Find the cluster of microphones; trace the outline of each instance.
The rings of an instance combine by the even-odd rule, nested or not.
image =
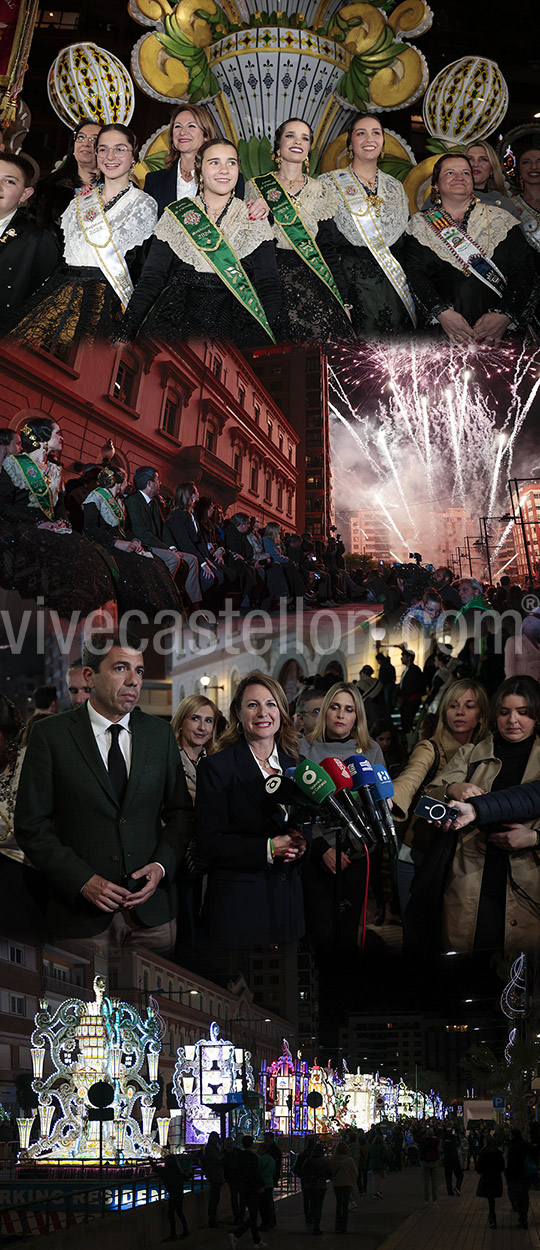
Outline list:
[[[346,830],[352,847],[367,854],[374,845],[387,845],[392,856],[397,856],[399,845],[387,800],[395,795],[389,772],[378,764],[374,769],[363,754],[354,754],[344,761],[336,757],[326,757],[320,765],[306,758],[282,776],[274,775],[266,781],[266,792],[275,801],[287,807],[291,826],[301,825],[312,819],[317,812],[325,812],[333,817],[333,822]]]

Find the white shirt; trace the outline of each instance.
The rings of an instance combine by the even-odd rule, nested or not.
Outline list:
[[[93,706],[90,698],[87,704],[89,717],[99,751],[106,768],[108,769],[108,756],[111,745],[112,738],[108,731],[111,724],[110,720],[99,713]],[[132,735],[129,727],[130,713],[127,713],[121,720],[115,723],[119,725],[121,729],[118,740],[125,763],[128,777],[130,772],[132,751]]]
[[[190,182],[185,181],[181,173],[181,163],[179,159],[177,167],[177,199],[181,199],[185,197],[194,198],[198,195],[198,186],[194,176]]]
[[[89,698],[87,704],[89,718],[100,754],[108,772],[108,756],[112,741],[112,737],[108,731],[111,724],[110,720],[100,714],[93,706]],[[121,720],[114,723],[120,726],[121,731],[118,736],[118,742],[125,762],[128,778],[130,772],[132,753],[132,734],[129,727],[130,713],[127,713]],[[165,876],[165,868],[159,863],[163,876]]]
[[[280,775],[282,775],[282,769],[279,758],[277,745],[275,745],[271,755],[268,759],[267,766]],[[265,780],[272,774],[266,768],[262,766],[260,761],[257,757],[251,746],[248,746]],[[272,854],[271,839],[267,839],[267,864],[272,865],[274,858]]]
[[[9,215],[3,218],[0,218],[0,235],[4,233],[7,229],[18,210],[18,205]]]

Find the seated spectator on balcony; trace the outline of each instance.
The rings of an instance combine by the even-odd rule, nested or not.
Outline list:
[[[162,561],[153,557],[153,553],[146,550],[129,528],[122,498],[127,486],[127,476],[124,469],[118,466],[110,466],[99,470],[96,488],[90,491],[82,506],[84,518],[84,535],[103,556],[112,575],[121,612],[136,608],[153,615],[156,610],[181,610],[181,600],[174,582]],[[144,556],[144,565],[140,558]]]
[[[174,508],[168,519],[168,528],[177,547],[184,555],[188,553],[197,558],[199,567],[200,586],[201,594],[205,595],[221,586],[225,580],[217,559],[212,558],[208,543],[203,534],[194,514],[194,508],[199,499],[198,489],[192,481],[178,486],[174,498]]]
[[[20,454],[21,449],[21,440],[19,432],[6,427],[0,429],[0,468],[7,456]]]
[[[267,555],[255,557],[252,546],[247,536],[250,523],[247,513],[237,512],[226,522],[224,532],[229,565],[241,576],[242,607],[259,606],[265,610],[269,608],[274,597],[279,597],[283,584],[287,593],[283,575],[278,568],[277,576],[273,571],[271,557]]]
[[[156,469],[150,466],[141,466],[134,473],[135,492],[126,499],[126,509],[133,534],[141,543],[145,550],[150,551],[165,563],[172,577],[176,578],[194,608],[199,606],[202,598],[199,575],[199,559],[190,552],[184,553],[179,552],[175,544],[171,533],[163,518],[158,498],[160,487],[159,475]]]
[[[263,546],[264,552],[271,556],[275,566],[280,566],[286,580],[286,593],[295,600],[303,597],[307,603],[313,603],[314,595],[307,590],[303,579],[294,562],[290,560],[283,550],[281,543],[281,530],[278,523],[272,522],[267,524],[263,532]]]
[[[52,235],[29,218],[26,212],[26,206],[34,194],[32,182],[34,170],[25,157],[2,152],[0,159],[0,333],[6,333],[16,318],[18,310],[50,276],[58,264],[60,257],[59,249]]]

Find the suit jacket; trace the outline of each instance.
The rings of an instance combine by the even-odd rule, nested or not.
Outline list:
[[[149,504],[138,489],[133,495],[128,496],[125,502],[132,532],[148,551],[154,548],[167,549],[175,545],[173,538],[163,518],[158,500],[154,497]]]
[[[224,534],[227,551],[241,555],[248,565],[253,565],[254,555],[254,550],[246,534],[242,534],[233,523],[228,523],[225,528]]]
[[[197,790],[195,807],[197,851],[208,866],[208,886],[205,901],[205,919],[210,941],[234,948],[246,947],[254,943],[285,943],[297,941],[304,933],[304,918],[300,866],[277,858],[270,866],[267,862],[267,839],[284,831],[284,817],[281,807],[269,799],[265,791],[265,780],[244,738],[236,744],[201,761],[197,771]],[[283,771],[297,762],[280,749],[279,758]]]
[[[190,553],[196,556],[202,563],[211,559],[209,551],[200,529],[196,529],[191,516],[188,512],[177,508],[171,514],[168,521],[168,528],[179,551]]]
[[[14,822],[16,840],[29,859],[49,883],[48,920],[50,931],[58,937],[87,937],[102,932],[111,916],[87,901],[79,891],[95,872],[114,882],[156,859],[165,868],[165,876],[152,897],[135,912],[146,927],[162,924],[176,916],[178,904],[175,877],[193,832],[193,815],[176,741],[168,724],[135,708],[131,714],[132,756],[127,789],[120,807],[99,751],[86,705],[38,723],[28,744],[19,785]]]
[[[17,311],[24,303],[49,277],[60,261],[60,251],[52,234],[38,226],[27,217],[24,210],[19,209],[4,230],[0,230],[0,239],[5,240],[0,245],[0,330],[5,331],[15,323]]]
[[[177,190],[177,161],[171,168],[154,171],[147,174],[144,185],[144,190],[156,200],[158,207],[159,215],[163,214],[167,206],[178,199]],[[235,192],[237,198],[244,199],[245,185],[244,178],[240,174]]]

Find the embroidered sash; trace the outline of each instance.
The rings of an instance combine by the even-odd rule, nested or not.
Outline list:
[[[20,453],[12,458],[17,462],[29,490],[35,500],[37,505],[50,521],[55,521],[54,506],[50,487],[41,469],[26,453]]]
[[[476,243],[439,208],[435,208],[425,213],[425,219],[431,229],[435,231],[457,261],[461,270],[469,277],[472,273],[483,282],[501,299],[506,287],[506,278],[480,246]]]
[[[524,199],[523,197],[518,195],[513,199],[516,205],[520,214],[520,223],[523,231],[528,242],[539,251],[540,249],[540,213],[532,208]]]
[[[331,176],[353,219],[363,245],[367,247],[384,272],[404,304],[414,326],[416,326],[416,317],[414,305],[408,286],[404,271],[387,246],[379,227],[370,210],[369,199],[351,172],[346,169],[332,171]]]
[[[215,223],[214,224],[201,207],[187,196],[180,200],[168,205],[165,211],[171,214],[195,247],[203,253],[206,259],[232,294],[255,319],[274,344],[275,339],[258,296],[242,266],[241,262]]]
[[[105,521],[112,526],[117,526],[120,538],[125,540],[126,537],[124,529],[125,523],[125,512],[123,507],[107,489],[103,487],[97,487],[90,495],[85,502],[94,502],[98,508]]]
[[[99,191],[96,187],[89,187],[76,196],[76,207],[79,224],[86,241],[94,251],[96,262],[117,296],[124,312],[133,292],[133,286],[125,260],[118,251],[114,242],[114,235],[103,206]]]
[[[270,173],[251,179],[269,206],[276,222],[300,257],[325,284],[343,308],[343,302],[330,270],[302,219],[298,201],[290,197],[273,174]]]

